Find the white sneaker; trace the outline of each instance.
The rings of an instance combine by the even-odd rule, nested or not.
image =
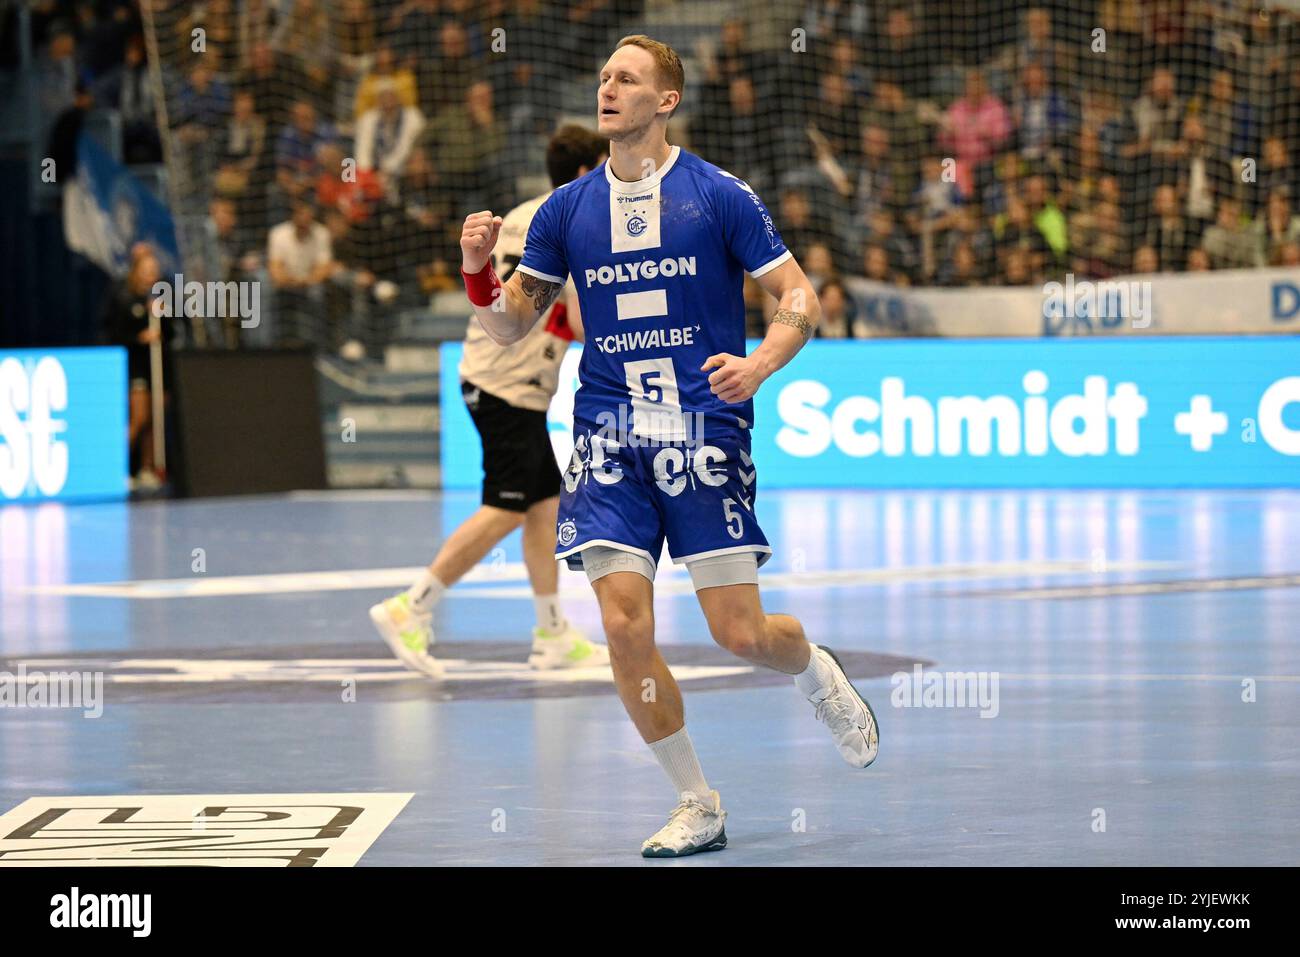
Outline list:
[[[875,759],[878,752],[879,739],[877,722],[868,702],[857,691],[848,679],[837,657],[829,649],[813,644],[813,654],[821,654],[833,677],[831,685],[810,696],[808,700],[816,706],[816,717],[830,729],[841,754],[847,763],[858,768],[867,768]]]
[[[535,670],[547,670],[601,667],[610,665],[607,646],[588,640],[583,633],[567,622],[563,631],[553,634],[539,627],[533,629],[533,641],[528,663]]]
[[[651,858],[681,857],[701,852],[719,850],[726,847],[725,821],[726,812],[721,809],[719,792],[714,790],[702,797],[689,792],[682,793],[680,802],[671,814],[667,824],[642,844],[642,857]]]
[[[369,615],[376,629],[395,656],[409,669],[435,679],[442,678],[444,669],[442,665],[428,653],[428,647],[434,643],[432,627],[432,614],[428,612],[421,613],[412,606],[410,598],[405,591],[369,608]]]

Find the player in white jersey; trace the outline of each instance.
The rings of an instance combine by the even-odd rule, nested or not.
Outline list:
[[[661,547],[688,570],[714,640],[743,659],[788,674],[830,730],[845,761],[861,769],[874,762],[879,744],[875,717],[829,650],[809,643],[797,618],[764,612],[757,587],[757,567],[772,553],[753,513],[756,471],[749,455],[753,395],[767,378],[790,361],[810,336],[821,310],[812,286],[781,240],[770,215],[749,184],[666,141],[667,122],[683,95],[683,67],[675,51],[645,36],[623,38],[599,74],[598,131],[610,138],[610,158],[601,168],[555,191],[532,221],[522,261],[503,287],[489,263],[502,223],[488,211],[468,216],[462,231],[462,274],[477,317],[493,340],[505,346],[524,337],[574,276],[587,336],[575,405],[575,454],[564,479],[557,553],[584,568],[600,604],[616,684],[626,710],[679,794],[668,824],[641,846],[646,857],[670,857],[723,848],[727,841],[720,797],[707,783],[686,730],[680,690],[654,644],[653,581]],[[746,271],[780,303],[766,336],[753,352],[745,356],[742,287]],[[596,427],[631,410],[631,430]]]
[[[567,297],[548,308],[544,322],[536,324],[523,338],[504,350],[488,337],[477,319],[470,316],[459,373],[462,395],[482,441],[484,477],[481,507],[447,538],[434,560],[408,589],[370,608],[370,617],[376,629],[397,657],[410,668],[434,678],[442,676],[442,666],[429,650],[434,642],[432,612],[446,590],[475,566],[501,539],[522,525],[524,558],[534,596],[537,619],[528,664],[537,669],[596,667],[609,663],[606,647],[590,641],[566,619],[557,597],[558,576],[554,548],[560,478],[545,418],[568,344],[582,333],[576,300]],[[569,125],[558,131],[547,146],[547,166],[554,188],[562,185],[598,166],[608,150],[607,141],[581,126]],[[550,192],[518,206],[504,218],[494,255],[496,267],[509,276],[522,257],[529,223]]]

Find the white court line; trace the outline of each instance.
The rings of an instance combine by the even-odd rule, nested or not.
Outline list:
[[[407,681],[420,677],[391,659],[361,658],[237,659],[176,658],[170,657],[97,659],[64,656],[21,659],[26,671],[18,677],[23,684],[44,684],[51,672],[81,669],[104,672],[106,682],[129,684],[241,682],[337,682],[342,679],[370,682]],[[533,683],[612,682],[608,666],[538,672],[523,662],[441,658],[449,681],[520,681]],[[1277,675],[1149,673],[1021,673],[993,671],[999,681],[1054,682],[1177,682],[1219,681],[1237,683],[1247,678],[1260,683],[1300,683],[1300,675]],[[733,665],[675,665],[672,672],[681,682],[754,673],[755,667],[740,663]],[[891,679],[899,673],[911,677],[912,671],[901,671],[860,680],[867,682]],[[923,670],[925,674],[944,674],[937,666]],[[972,672],[976,669],[949,668],[948,673]]]
[[[83,659],[71,657],[22,659],[26,670],[17,677],[22,685],[46,685],[51,673],[76,669],[103,672],[106,682],[116,684],[203,684],[223,682],[312,682],[336,684],[345,679],[364,683],[427,680],[391,659],[312,658],[296,659],[227,659],[157,658]],[[539,671],[520,661],[492,661],[439,657],[448,682],[520,682],[529,684],[614,683],[608,665]],[[739,663],[735,664],[674,665],[672,674],[681,682],[747,675],[757,670],[755,666]]]
[[[435,496],[432,490],[409,489],[338,489],[334,490],[296,490],[285,493],[285,497],[293,501],[314,502],[347,502],[366,501],[381,502],[404,501],[435,501]]]
[[[146,599],[218,597],[407,587],[422,570],[419,566],[335,571],[211,577],[200,575],[186,578],[100,583],[25,586],[14,590],[37,595]],[[1094,573],[1091,559],[935,565],[883,568],[765,573],[760,580],[764,590],[827,588],[929,581]],[[532,598],[523,563],[502,562],[477,565],[462,582],[516,582],[520,584],[448,590],[447,598]],[[694,589],[682,566],[663,563],[658,573],[668,579],[656,582],[660,594],[690,594]],[[1172,568],[1177,564],[1164,562],[1111,562],[1106,565],[1106,573]],[[591,594],[583,573],[564,571],[561,593]]]
[[[886,569],[859,569],[761,573],[760,584],[763,591],[800,590],[902,584],[915,582],[968,580],[1095,573],[1091,559],[1048,562],[1016,562],[956,565],[914,566]],[[447,596],[478,598],[532,598],[532,591],[525,583],[517,586],[490,586],[459,592],[448,590]],[[665,581],[656,576],[655,590],[658,595],[694,594],[694,587],[688,577],[681,574],[683,567],[660,564],[658,576],[669,566],[678,577]],[[1107,562],[1106,573],[1178,568],[1178,562]],[[575,573],[561,580],[561,594],[591,594],[583,575]]]
[[[1248,678],[1257,682],[1300,683],[1300,675],[1261,675],[1185,674],[1104,674],[1026,673],[992,672],[998,674],[1000,680],[1051,681],[1119,681],[1142,682],[1175,681],[1228,681],[1236,683]],[[963,669],[950,669],[960,673]]]
[[[409,586],[423,569],[422,565],[406,567],[315,572],[209,577],[198,575],[190,578],[145,580],[105,583],[29,586],[15,590],[41,595],[151,599],[187,597],[220,597],[224,596],[355,590],[378,588],[397,588]],[[526,580],[524,563],[479,564],[466,575],[462,582]]]
[[[1115,596],[1137,596],[1180,593],[1275,589],[1300,586],[1300,574],[1278,574],[1280,575],[1182,579],[1171,581],[1143,582],[1120,582],[1075,586],[1061,586],[966,593],[961,597],[990,597],[1025,600],[1088,598]]]

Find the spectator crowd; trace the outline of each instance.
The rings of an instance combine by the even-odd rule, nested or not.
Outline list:
[[[746,3],[712,27],[662,33],[687,59],[687,91],[669,137],[753,184],[828,305],[822,335],[853,335],[854,305],[845,278],[931,286],[1038,285],[1067,273],[1098,280],[1121,274],[1300,265],[1300,185],[1294,153],[1300,142],[1300,30],[1284,8],[1226,0],[1085,0],[1034,5],[1003,0],[813,0],[758,8]],[[257,335],[333,348],[360,336],[378,344],[389,332],[383,317],[456,287],[459,222],[472,209],[503,210],[543,188],[541,143],[560,121],[589,110],[597,66],[619,35],[639,30],[670,6],[642,0],[152,0],[153,38],[170,137],[167,160],[177,221],[192,221],[211,278],[266,278],[275,292],[277,321]],[[164,154],[140,11],[132,0],[34,0],[32,19],[42,94],[55,115],[93,105],[118,111],[127,162],[157,163]]]
[[[837,310],[846,275],[895,284],[949,287],[1042,285],[1072,272],[1079,280],[1148,273],[1300,265],[1300,181],[1293,151],[1300,142],[1300,29],[1280,4],[1112,2],[1040,5],[1007,3],[862,3],[825,1],[809,3],[804,20],[813,57],[777,57],[748,53],[750,25],[740,17],[723,23],[718,39],[700,45],[704,78],[689,137],[703,155],[743,176],[770,201],[783,236],[810,273],[830,283]]]

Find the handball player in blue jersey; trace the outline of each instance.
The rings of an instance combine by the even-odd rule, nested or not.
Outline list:
[[[610,140],[609,159],[593,171],[557,189],[537,211],[529,227],[522,259],[503,287],[490,264],[502,220],[487,210],[467,216],[461,239],[463,276],[476,316],[491,339],[504,347],[524,337],[573,278],[586,332],[574,410],[574,451],[561,488],[555,556],[587,572],[600,606],[615,682],[629,716],[676,788],[679,802],[665,826],[641,845],[646,857],[673,857],[726,847],[725,815],[719,794],[708,785],[687,732],[680,690],[654,644],[653,581],[664,543],[673,562],[686,565],[714,641],[743,659],[790,675],[829,729],[847,763],[866,768],[878,753],[876,718],[828,649],[809,643],[797,618],[763,612],[757,570],[772,554],[755,514],[756,468],[749,452],[754,395],[768,377],[791,360],[811,335],[821,310],[814,290],[781,238],[767,208],[746,182],[667,142],[667,121],[681,101],[685,71],[672,48],[644,36],[624,37],[600,72],[597,132]],[[743,281],[748,272],[779,304],[765,339],[745,356]]]

